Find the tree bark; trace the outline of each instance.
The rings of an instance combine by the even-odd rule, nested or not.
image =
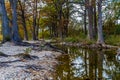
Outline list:
[[[33,40],[37,40],[36,35],[37,22],[36,19],[37,21],[37,0],[34,0],[34,1],[33,14]]]
[[[59,16],[59,35],[62,41],[63,37],[63,21],[62,23],[63,19],[62,16],[63,18],[62,14],[63,16],[62,11],[62,5],[60,1],[60,5]]]
[[[91,3],[93,3],[89,0],[87,0],[87,5],[88,17],[88,38],[89,40],[93,40],[93,8]]]
[[[98,0],[98,39],[97,43],[102,44],[104,44],[103,34],[102,25],[102,10],[101,12],[102,8],[102,0]]]
[[[36,12],[38,13],[37,23],[36,30],[36,38],[38,41],[39,37],[39,33],[40,23],[39,24],[40,20],[40,11]]]
[[[97,24],[96,11],[96,2],[95,4],[96,0],[95,0],[93,10],[94,8],[94,37],[96,37],[97,31]]]
[[[97,26],[96,13],[96,0],[92,0],[92,3],[91,3],[93,7],[93,37],[96,38],[97,34]]]
[[[25,9],[23,7],[24,6],[25,7],[25,2],[24,2],[22,7],[22,4],[20,0],[19,0],[18,0],[20,7],[21,13],[22,23],[24,31],[24,39],[27,40],[28,40],[28,32],[26,26],[25,13]]]
[[[87,11],[87,7],[86,0],[85,1],[84,5],[85,4],[84,17],[84,32],[86,36],[87,34],[87,25],[86,21]]]
[[[15,0],[9,0],[10,2],[11,7],[12,11],[12,41],[15,42],[21,42],[21,37],[20,39],[19,33],[17,21],[17,10],[16,12],[17,2],[19,1]]]
[[[1,14],[2,12],[2,26],[3,38],[3,42],[5,42],[11,40],[11,36],[10,33],[11,35],[9,24],[9,22],[6,9],[4,0],[0,0],[1,8],[2,10]]]

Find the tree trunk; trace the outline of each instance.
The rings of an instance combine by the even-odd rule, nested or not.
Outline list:
[[[102,10],[101,12],[102,8],[102,0],[98,0],[98,39],[97,43],[102,44],[104,44],[103,34],[102,27]]]
[[[87,25],[86,21],[87,11],[87,5],[85,2],[85,6],[84,15],[84,32],[86,36],[87,34]],[[86,0],[84,1],[86,2]]]
[[[28,40],[28,32],[26,26],[25,16],[22,16],[23,22],[24,34],[24,39],[27,40]],[[24,13],[23,12],[23,14],[24,14]]]
[[[12,41],[15,42],[21,42],[21,40],[19,34],[18,26],[17,21],[17,13],[16,9],[17,5],[17,0],[9,0],[10,2],[10,3],[12,10]]]
[[[94,63],[93,65],[94,58],[94,56],[95,58],[94,53],[89,53],[89,58],[88,56],[89,64],[89,69],[88,67],[89,71],[89,76],[90,80],[95,80],[94,78],[94,74],[93,76],[94,73],[93,71],[94,69]]]
[[[37,22],[36,23],[37,17],[37,0],[34,0],[34,1],[33,14],[33,40],[37,40],[36,36],[36,32]]]
[[[63,18],[62,13],[62,5],[60,3],[60,7],[59,16],[59,35],[62,41],[63,37],[63,21],[62,23],[63,19],[62,16]]]
[[[69,4],[69,0],[67,0],[66,4],[67,8],[67,12],[66,16],[67,16],[66,22],[66,26],[65,30],[66,34],[65,34],[67,38],[68,36],[68,27],[69,21],[70,11]]]
[[[62,1],[59,0],[55,2],[55,7],[57,11],[58,16],[57,14],[58,21],[57,25],[58,37],[60,37],[62,41],[63,37],[63,27],[64,29],[63,24],[63,14],[62,5]]]
[[[102,79],[103,71],[102,73],[103,69],[103,61],[104,55],[103,51],[98,51],[98,62],[96,63],[100,63],[98,65],[98,80],[102,80]]]
[[[39,37],[38,38],[39,34],[40,23],[39,25],[40,19],[40,11],[36,12],[38,13],[37,23],[36,30],[36,38],[38,41]]]
[[[18,0],[20,7],[21,13],[22,23],[24,31],[24,39],[27,40],[28,40],[28,32],[26,26],[25,13],[25,11],[23,10],[25,10],[22,6],[22,4],[20,0]],[[25,1],[23,4],[24,8],[25,6]]]
[[[3,42],[5,42],[11,40],[11,35],[9,34],[11,34],[10,30],[8,17],[7,14],[4,0],[0,0],[1,7],[2,11],[2,24],[3,38]]]
[[[94,1],[93,10],[94,8],[94,14],[93,12],[94,18],[94,30],[93,28],[94,32],[94,37],[96,37],[97,31],[97,24],[96,11],[96,0],[92,0]]]
[[[91,1],[89,0],[87,2],[88,7],[87,5],[88,15],[88,38],[89,40],[93,40],[93,8],[91,4]]]

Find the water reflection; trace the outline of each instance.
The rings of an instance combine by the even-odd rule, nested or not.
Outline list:
[[[102,51],[92,50],[83,49],[75,47],[64,47],[66,46],[62,47],[61,48],[69,54],[67,55],[61,56],[59,59],[60,62],[61,60],[61,65],[59,65],[56,69],[56,70],[57,76],[56,74],[55,80],[119,80],[120,78],[120,64],[116,59],[116,55],[114,51],[104,51],[106,50]]]

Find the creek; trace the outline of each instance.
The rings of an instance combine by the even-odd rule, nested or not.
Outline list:
[[[120,62],[118,59],[117,61],[116,55],[116,51],[110,50],[98,50],[92,49],[94,50],[80,48],[78,47],[73,47],[61,45],[57,46],[64,51],[66,52],[66,55],[63,55],[58,58],[59,62],[60,60],[60,66],[59,64],[56,68],[56,73],[55,80],[120,80]]]

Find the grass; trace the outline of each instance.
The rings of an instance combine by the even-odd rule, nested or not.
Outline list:
[[[78,37],[68,37],[64,39],[64,41],[69,42],[74,42],[72,43],[76,42],[79,42],[80,38]]]
[[[76,42],[80,42],[85,40],[86,39],[86,35],[84,33],[80,33],[76,34],[75,33],[69,37],[65,38],[64,41],[69,42],[74,42],[72,43]]]
[[[80,42],[86,44],[92,44],[97,42],[97,40],[89,40],[86,38],[88,37],[83,34],[79,34],[81,35],[78,35],[70,37],[65,38],[64,41],[69,42],[76,43]],[[110,45],[119,46],[120,46],[120,35],[108,35],[106,36],[105,37],[105,43]]]
[[[110,35],[105,38],[105,43],[108,44],[118,46],[120,46],[120,35]]]
[[[95,43],[95,40],[91,41],[93,40],[88,40],[87,38],[75,37],[68,37],[64,39],[66,41],[64,42],[69,42],[76,43],[80,42],[84,44],[91,44]]]

